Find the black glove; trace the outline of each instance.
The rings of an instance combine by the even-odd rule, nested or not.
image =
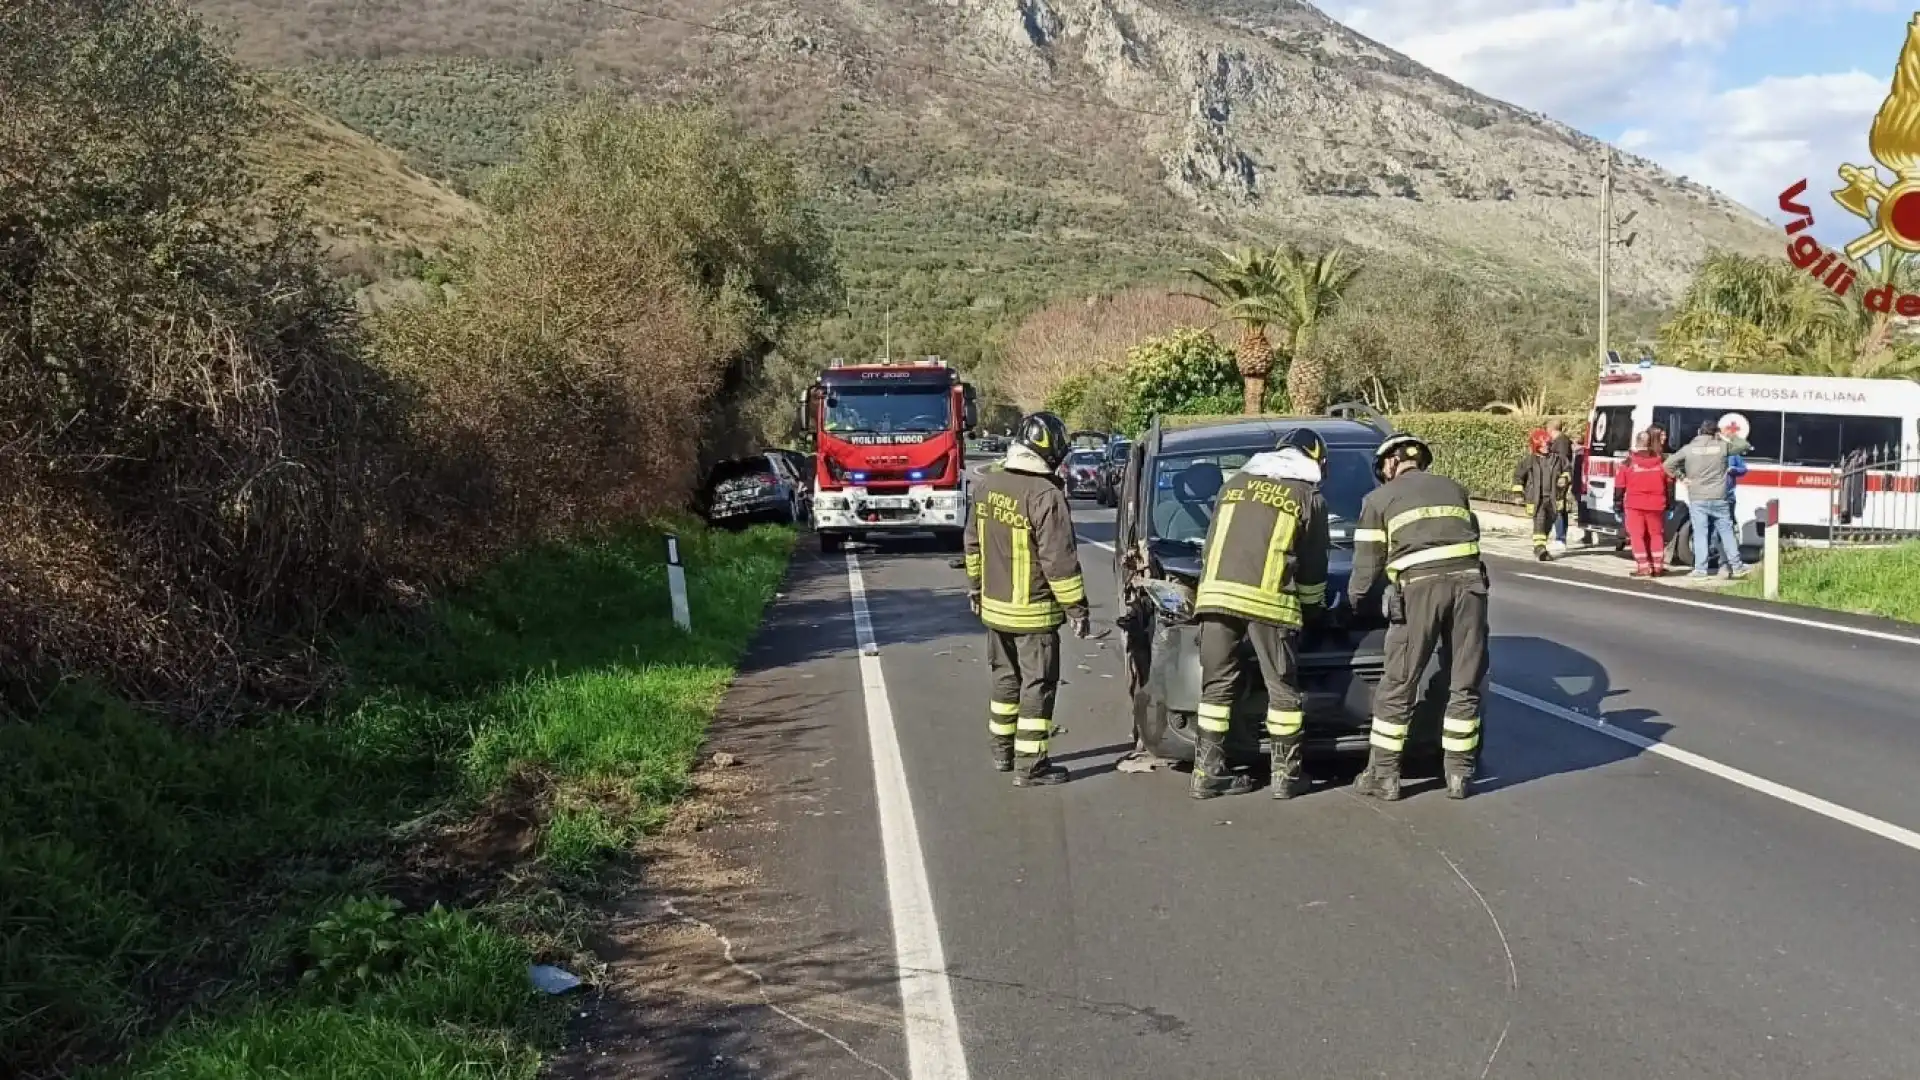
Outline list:
[[[1082,611],[1069,616],[1069,623],[1074,634],[1077,638],[1084,639],[1091,637],[1092,631],[1090,612]]]
[[[982,608],[981,599],[981,593],[978,591],[969,591],[968,596],[968,601],[971,613],[977,616],[981,613]]]

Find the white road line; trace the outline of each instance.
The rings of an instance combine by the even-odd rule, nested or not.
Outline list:
[[[968,1072],[933,901],[904,766],[857,556],[849,551],[845,557],[861,671],[894,940],[910,1078],[914,1080],[968,1080]]]
[[[1794,616],[1715,604],[1694,600],[1528,573],[1517,573],[1518,577],[1572,587],[1704,609],[1727,614],[1737,615],[1910,645],[1920,647],[1920,638],[1888,632],[1842,625]]]
[[[1494,694],[1544,714],[1627,744],[1647,753],[1667,758],[1727,781],[1891,841],[1920,852],[1920,834],[1691,752],[1644,736],[1500,684],[1489,684],[1489,690]]]

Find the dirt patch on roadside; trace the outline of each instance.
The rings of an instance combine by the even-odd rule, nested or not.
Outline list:
[[[876,1029],[898,1030],[898,1009],[855,999],[846,993],[891,977],[851,942],[802,940],[790,900],[767,886],[746,855],[779,828],[768,808],[782,796],[767,790],[755,768],[723,752],[712,756],[694,773],[694,792],[676,808],[665,827],[638,845],[635,875],[594,944],[604,966],[594,990],[579,1001],[568,1046],[549,1068],[555,1080],[630,1080],[656,1077],[677,1080],[898,1075],[855,1049]]]

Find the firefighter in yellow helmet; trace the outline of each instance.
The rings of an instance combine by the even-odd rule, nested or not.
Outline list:
[[[1488,671],[1488,577],[1480,555],[1480,529],[1464,488],[1456,481],[1427,471],[1433,462],[1431,449],[1414,435],[1395,434],[1383,441],[1375,452],[1375,474],[1382,483],[1364,498],[1354,536],[1355,553],[1349,591],[1350,601],[1358,610],[1384,573],[1387,583],[1384,600],[1388,622],[1384,673],[1375,690],[1368,767],[1355,782],[1359,793],[1390,801],[1400,797],[1401,764],[1422,676],[1436,649],[1448,671],[1450,694],[1441,730],[1448,797],[1465,799],[1477,761],[1481,735],[1481,693]]]
[[[1024,418],[1003,462],[987,470],[971,491],[972,516],[965,534],[965,563],[972,609],[987,627],[992,686],[989,723],[995,769],[1014,772],[1015,787],[1057,785],[1068,778],[1068,769],[1051,762],[1048,755],[1060,669],[1058,627],[1068,622],[1080,638],[1091,636],[1090,616],[1068,501],[1057,471],[1070,450],[1067,426],[1053,413],[1039,412]]]
[[[1303,426],[1283,434],[1275,451],[1255,455],[1221,487],[1205,543],[1203,571],[1194,596],[1202,677],[1195,759],[1189,794],[1198,800],[1250,791],[1251,781],[1228,771],[1225,746],[1245,648],[1249,645],[1262,673],[1268,699],[1265,726],[1270,740],[1273,798],[1286,800],[1306,791],[1302,763],[1304,708],[1297,661],[1298,637],[1304,625],[1325,609],[1329,538],[1328,511],[1318,488],[1327,456],[1326,442],[1315,432]]]

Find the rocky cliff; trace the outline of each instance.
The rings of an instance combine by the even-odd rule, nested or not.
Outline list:
[[[937,236],[977,273],[1006,263],[1077,279],[1083,260],[1147,267],[1188,259],[1210,244],[1248,239],[1338,240],[1391,260],[1439,264],[1515,290],[1589,290],[1596,268],[1601,143],[1554,121],[1464,88],[1293,0],[699,0],[515,3],[498,0],[199,0],[199,6],[236,28],[244,59],[300,72],[344,118],[410,150],[408,128],[457,122],[475,103],[367,104],[380,79],[407,98],[405,73],[453,63],[493,65],[488,81],[561,76],[570,93],[597,86],[659,99],[717,101],[792,141],[816,161],[855,243],[901,272]],[[1765,251],[1779,242],[1766,221],[1718,194],[1624,152],[1616,157],[1616,211],[1635,211],[1636,244],[1617,255],[1615,284],[1623,297],[1671,298],[1709,246]]]

